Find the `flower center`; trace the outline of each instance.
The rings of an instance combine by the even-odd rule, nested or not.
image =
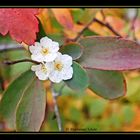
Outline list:
[[[47,48],[43,48],[41,51],[41,52],[43,55],[47,55],[49,53],[49,49]]]
[[[61,71],[63,67],[63,64],[60,62],[55,62],[55,70]]]
[[[46,69],[45,65],[41,65],[43,66],[41,68],[42,72],[46,73],[47,71],[47,67]]]

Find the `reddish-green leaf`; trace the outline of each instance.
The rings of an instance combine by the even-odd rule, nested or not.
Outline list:
[[[42,81],[37,80],[39,79],[34,79],[30,84],[26,90],[25,88],[24,94],[22,98],[17,107],[16,118],[16,127],[17,131],[39,131],[41,126],[44,119],[45,112],[46,100],[46,93],[44,88],[43,85]]]
[[[38,21],[35,15],[38,14],[38,9],[28,8],[3,8],[1,9],[0,10],[0,32],[2,35],[6,35],[9,31],[9,33],[13,39],[19,42],[23,42],[30,45],[31,44],[33,44],[36,38],[36,34],[38,31]]]
[[[113,71],[109,71],[97,70],[93,69],[91,70],[87,70],[89,77],[90,81],[89,88],[93,91],[98,95],[106,99],[115,99],[125,95],[126,91],[126,83],[122,73],[120,72]]]
[[[124,39],[125,38],[113,37],[101,37],[89,36],[91,37],[87,37],[83,38],[79,41],[82,46],[84,46],[84,49],[83,54],[79,61],[81,65],[87,68],[91,68],[105,70],[128,70],[140,68],[140,45],[133,41]]]
[[[15,129],[15,115],[17,106],[23,95],[25,90],[35,78],[35,74],[31,71],[27,71],[22,74],[11,83],[7,89],[3,94],[4,94],[0,102],[0,121],[5,121],[7,125],[7,127],[11,129]]]
[[[30,70],[23,73],[23,74],[13,81],[4,93],[4,94],[0,102],[0,121],[4,121],[6,124],[8,128],[15,130],[17,125],[17,131],[39,131],[41,125],[44,118],[46,102],[46,93],[44,87],[43,89],[42,81],[39,81],[36,77],[34,73]]]

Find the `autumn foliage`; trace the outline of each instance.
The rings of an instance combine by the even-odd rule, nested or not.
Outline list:
[[[2,35],[6,35],[9,31],[10,36],[15,40],[18,42],[23,42],[27,44],[33,44],[36,38],[36,34],[39,30],[38,25],[38,21],[36,16],[38,13],[38,9],[28,9],[22,8],[24,9],[18,8],[4,8],[0,9],[0,32]]]
[[[123,9],[101,8],[14,8],[2,8],[0,11],[0,83],[0,111],[0,122],[3,126],[2,130],[11,131],[48,131],[52,130],[67,131],[73,129],[79,129],[97,131],[106,131],[119,130],[124,131],[135,130],[139,130],[139,120],[140,113],[139,108],[140,94],[140,75],[139,71],[140,65],[140,18],[138,9]],[[66,66],[67,69],[60,75],[57,74]],[[58,52],[63,58],[58,58]],[[50,65],[46,65],[49,61]],[[59,62],[55,61],[59,59]],[[70,61],[68,62],[68,57]]]

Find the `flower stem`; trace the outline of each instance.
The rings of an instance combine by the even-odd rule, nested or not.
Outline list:
[[[11,61],[7,61],[7,60],[3,62],[4,64],[11,65],[23,62],[31,62],[37,64],[41,64],[39,62],[29,59],[20,59],[22,60]]]
[[[56,118],[59,131],[63,131],[61,117],[60,119],[60,115],[57,102],[57,97],[55,91],[54,93],[53,85],[52,88],[52,94],[54,106],[54,110]]]

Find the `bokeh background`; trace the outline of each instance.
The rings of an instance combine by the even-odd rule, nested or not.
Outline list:
[[[78,131],[80,128],[80,131],[121,131],[140,131],[140,70],[135,70],[133,71],[125,71],[124,74],[127,84],[127,94],[123,97],[113,100],[107,100],[100,97],[88,89],[83,92],[76,92],[70,89],[66,85],[62,91],[62,95],[58,97],[58,103],[62,120],[63,126],[65,131]],[[37,17],[41,20],[40,25],[40,31],[38,34],[38,39],[41,37],[46,35],[53,39],[57,41],[62,45],[65,40],[74,38],[83,27],[94,17],[104,22],[108,23],[118,32],[124,37],[128,37],[130,39],[135,39],[139,44],[140,40],[140,14],[139,9],[126,9],[128,8],[114,9],[110,8],[106,9],[84,8],[50,9],[46,8],[47,9],[42,8],[39,16]],[[0,35],[0,62],[7,60],[16,60],[24,58],[30,58],[29,52],[24,49],[21,45],[12,40],[8,35],[4,37]],[[2,97],[3,90],[7,88],[10,82],[23,72],[31,68],[31,63],[22,63],[14,65],[8,66],[0,63],[0,97]],[[53,110],[53,105],[51,93],[48,89],[47,95],[47,103],[46,114],[44,122],[41,128],[41,131],[58,131],[56,120]],[[84,31],[83,36],[97,35],[102,36],[106,36],[115,35],[105,27],[97,23],[93,23],[89,28]],[[8,128],[6,128],[6,124],[0,123],[0,131],[8,131]],[[57,91],[60,88],[62,83],[54,85]],[[49,86],[49,82],[45,82],[44,85],[48,88]]]

